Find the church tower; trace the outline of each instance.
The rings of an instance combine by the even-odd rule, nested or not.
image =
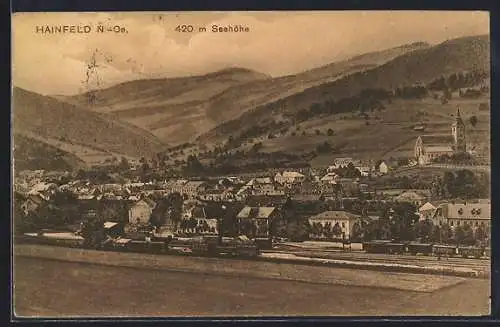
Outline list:
[[[452,133],[454,140],[454,149],[455,153],[461,153],[466,152],[466,142],[465,129],[465,125],[461,117],[459,108],[457,108],[457,112],[455,121],[452,125]]]

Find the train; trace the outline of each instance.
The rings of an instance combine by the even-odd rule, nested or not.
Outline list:
[[[60,233],[40,232],[38,233],[26,233],[16,238],[16,242],[57,246],[86,249],[90,248],[98,250],[108,251],[127,252],[159,254],[180,254],[198,256],[217,256],[256,257],[260,255],[260,250],[255,241],[249,239],[245,236],[240,236],[233,238],[225,237],[199,236],[186,238],[174,237],[166,239],[154,239],[138,240],[120,237],[112,237],[106,236],[97,244],[90,245],[84,238],[76,233]]]
[[[412,242],[400,242],[388,240],[375,240],[373,241],[362,242],[363,250],[367,253],[388,254],[397,255],[395,254],[404,255],[406,254],[411,255],[421,255],[443,257],[449,257],[476,258],[489,257],[491,254],[491,249],[487,247],[471,246],[457,246],[437,244],[427,244]]]

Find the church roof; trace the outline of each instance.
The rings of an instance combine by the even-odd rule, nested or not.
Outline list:
[[[428,153],[438,153],[449,152],[453,152],[453,150],[451,146],[444,145],[440,146],[435,146],[427,146],[424,150]]]
[[[433,135],[421,135],[422,143],[427,146],[430,145],[449,145],[454,143],[454,139],[452,135],[450,134],[435,134]]]

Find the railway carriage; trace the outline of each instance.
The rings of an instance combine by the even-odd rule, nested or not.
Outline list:
[[[406,244],[402,243],[387,243],[386,246],[386,253],[391,254],[402,254],[406,253]]]
[[[481,258],[484,254],[484,248],[476,247],[458,247],[458,251],[457,249],[458,254],[464,258],[474,257],[475,258]]]
[[[377,240],[373,241],[365,242],[362,244],[363,250],[364,250],[368,253],[387,253],[387,244],[391,242],[390,241],[384,240]]]
[[[456,247],[452,246],[444,245],[434,245],[433,248],[433,254],[437,256],[442,256],[451,257],[456,255],[457,254],[457,250]]]
[[[411,243],[407,244],[407,252],[413,255],[422,254],[427,256],[432,255],[433,248],[433,244],[432,244]]]

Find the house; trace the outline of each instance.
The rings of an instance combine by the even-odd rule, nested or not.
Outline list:
[[[284,191],[281,191],[277,189],[272,179],[268,177],[263,177],[265,178],[255,178],[249,181],[249,182],[245,185],[250,187],[252,191],[251,190],[251,194],[256,195],[265,195],[284,194]]]
[[[115,222],[111,222],[107,221],[105,222],[104,223],[104,228],[106,235],[111,236],[109,237],[115,238],[123,235],[124,233],[124,227],[122,224]]]
[[[438,206],[432,218],[433,223],[436,225],[441,225],[446,223],[453,229],[459,226],[464,226],[467,224],[475,230],[480,226],[486,230],[489,235],[491,219],[491,204],[487,203],[469,203],[465,202],[463,203],[445,203]]]
[[[226,199],[227,195],[227,193],[223,190],[217,189],[213,189],[205,192],[199,195],[198,194],[198,199],[208,201],[222,201]]]
[[[189,198],[193,198],[205,191],[207,187],[207,183],[203,181],[189,181],[183,185],[181,189],[181,194],[186,196]]]
[[[326,183],[337,181],[340,179],[340,176],[337,174],[333,172],[329,172],[331,173],[328,173],[322,177],[321,177],[320,181],[323,182],[328,182]]]
[[[283,185],[290,185],[303,183],[305,179],[305,175],[302,174],[298,172],[292,171],[286,171],[282,173],[282,174],[278,172],[276,175],[274,179],[276,183]]]
[[[327,172],[332,172],[337,169],[343,167],[347,167],[351,162],[354,166],[358,166],[360,165],[360,161],[358,160],[353,160],[353,159],[349,157],[344,157],[346,158],[338,158],[334,159],[333,164],[328,167]]]
[[[418,220],[430,220],[434,214],[437,208],[434,204],[430,202],[426,202],[426,203],[419,207],[418,211],[419,213],[420,219]]]
[[[312,181],[309,181],[302,184],[301,185],[294,194],[297,195],[312,195],[314,196],[319,195],[323,192],[322,191],[320,183]]]
[[[183,187],[188,181],[184,179],[181,179],[177,180],[171,180],[165,183],[163,186],[164,189],[171,193],[178,193],[182,194],[183,190]]]
[[[25,215],[27,215],[31,213],[36,211],[39,208],[46,202],[44,198],[42,198],[39,194],[35,194],[33,195],[29,195],[25,201],[21,204],[21,208]]]
[[[49,200],[56,192],[58,188],[56,184],[52,183],[40,182],[33,186],[29,192],[28,191],[28,195],[38,195],[44,199],[45,200]]]
[[[271,225],[273,221],[279,217],[278,210],[274,207],[257,207],[245,206],[237,215],[238,224],[242,233],[253,238],[270,239],[272,235],[271,234]]]
[[[414,191],[404,191],[404,192],[394,198],[394,200],[398,201],[399,202],[408,202],[413,204],[417,206],[418,207],[422,205],[422,204],[426,199],[426,197]]]
[[[436,210],[439,206],[440,204],[447,203],[444,201],[429,201],[431,202],[426,202],[420,206],[418,210],[420,218],[420,220],[432,220],[432,216],[433,217]]]
[[[252,191],[251,186],[243,185],[236,193],[235,198],[240,201],[244,201],[246,198],[252,194]]]
[[[414,152],[415,158],[420,165],[425,165],[430,163],[435,159],[445,155],[452,156],[450,155],[466,152],[466,134],[465,125],[461,117],[459,108],[454,121],[451,127],[451,134],[446,134],[424,135],[418,137],[415,143]]]
[[[366,177],[370,175],[370,174],[373,170],[371,166],[363,165],[359,165],[354,167],[359,170],[361,174],[361,176]]]
[[[193,230],[191,231],[199,235],[218,235],[218,219],[215,217],[208,217],[205,207],[199,206],[194,206],[189,210],[185,213],[183,217],[184,221],[194,221],[197,223],[193,226],[188,227]],[[189,225],[185,223],[181,225],[184,227]]]
[[[389,167],[383,160],[378,166],[377,168],[378,168],[379,173],[383,174],[387,174],[388,173],[390,168]]]
[[[342,210],[340,211],[326,211],[316,215],[309,217],[308,221],[312,228],[311,227],[310,239],[333,238],[349,239],[353,235],[353,231],[356,223],[361,224],[361,216],[357,215]]]
[[[143,198],[131,206],[129,210],[129,224],[149,224],[151,217],[153,211],[156,206],[155,202],[147,198]]]

